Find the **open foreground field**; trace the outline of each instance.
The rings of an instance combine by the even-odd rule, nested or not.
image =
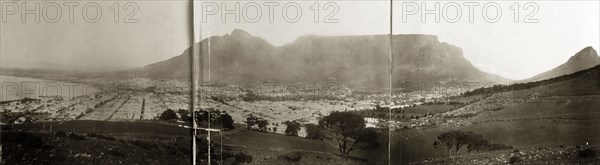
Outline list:
[[[189,130],[174,125],[151,122],[120,122],[98,121],[69,121],[65,122],[49,122],[3,126],[3,158],[6,163],[12,164],[16,162],[27,164],[37,164],[45,162],[51,162],[61,164],[191,164],[191,135]],[[365,164],[367,159],[359,154],[353,154],[349,159],[342,159],[331,145],[324,141],[311,140],[300,137],[292,137],[274,133],[251,131],[245,129],[241,125],[237,125],[239,128],[225,132],[221,135],[217,134],[212,135],[213,160],[225,159],[224,164],[234,164],[241,155],[249,155],[250,159],[244,158],[243,164]],[[199,130],[199,164],[206,163],[206,142],[204,138],[207,133]],[[289,158],[298,155],[298,160]],[[52,131],[49,130],[52,124]],[[66,133],[64,135],[57,132]]]
[[[137,122],[133,123],[94,121],[73,121],[60,123],[55,122],[28,124],[3,127],[2,135],[3,153],[2,157],[5,164],[44,164],[48,163],[55,164],[191,164],[191,140],[188,130],[179,129],[175,126],[164,125],[155,123],[147,123]],[[54,130],[49,130],[51,123]],[[42,129],[45,123],[47,129]]]

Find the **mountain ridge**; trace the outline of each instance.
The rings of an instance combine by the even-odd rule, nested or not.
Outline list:
[[[559,76],[573,73],[590,68],[591,68],[600,64],[600,57],[597,53],[595,49],[590,46],[584,48],[575,54],[570,57],[566,62],[550,70],[546,71],[527,79],[520,81],[523,82],[531,82],[536,81],[553,78]]]
[[[279,46],[274,46],[265,40],[240,29],[235,29],[229,34],[218,36],[212,36],[196,44],[200,47],[200,52],[202,73],[208,73],[208,41],[210,40],[211,56],[210,60],[211,80],[215,81],[230,82],[276,81],[282,82],[317,81],[336,81],[354,85],[366,85],[385,86],[389,85],[389,35],[328,36],[306,35],[298,37],[295,41]],[[472,82],[495,82],[504,83],[510,80],[505,78],[484,72],[475,67],[463,56],[461,48],[438,40],[436,35],[407,34],[393,35],[393,85],[398,86],[403,81],[432,82],[467,81]],[[184,53],[168,60],[155,63],[131,70],[138,75],[155,79],[170,78],[181,78],[182,74],[190,70],[182,68],[186,56],[189,61],[189,47]],[[172,73],[172,68],[184,69]],[[169,65],[178,65],[170,68]]]

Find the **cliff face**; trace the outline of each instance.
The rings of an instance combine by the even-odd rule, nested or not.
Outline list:
[[[210,37],[210,69],[212,81],[231,82],[256,82],[269,81],[292,82],[336,81],[351,85],[382,86],[389,86],[389,35],[337,36],[319,36],[309,35],[299,37],[296,41],[282,46],[276,47],[264,40],[241,30],[235,30],[229,35]],[[439,42],[436,36],[428,35],[393,35],[393,80],[394,86],[404,81],[423,82],[465,81],[474,82],[506,82],[506,79],[480,71],[464,58],[460,48],[446,43]],[[170,68],[180,68],[185,65],[189,66],[189,62],[180,59],[189,59],[189,54],[184,54],[169,60],[149,65],[140,70],[149,70],[146,75],[152,78],[169,78],[175,76],[180,76],[176,70]],[[208,39],[201,41],[201,53],[203,73],[207,73],[208,63]]]

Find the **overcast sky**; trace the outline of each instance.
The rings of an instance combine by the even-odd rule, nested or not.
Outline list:
[[[21,13],[6,16],[6,22],[1,25],[1,38],[0,65],[6,67],[24,67],[47,68],[98,70],[110,70],[137,67],[164,60],[180,54],[190,45],[190,39],[189,2],[183,1],[134,1],[137,7],[125,3],[128,1],[104,1],[97,2],[102,12],[97,22],[93,23],[96,13],[93,2],[87,1],[48,1],[58,3],[62,11],[61,19],[54,24],[41,17],[38,24],[33,15],[27,15],[25,23],[21,22]],[[69,22],[69,7],[62,4],[65,2],[76,2],[77,6],[73,12],[73,22]],[[111,9],[115,2],[120,6],[120,13],[116,24],[114,20],[116,11]],[[50,6],[46,17],[51,21],[56,15],[56,9]],[[83,18],[82,10],[85,5],[91,6],[88,11],[89,22]],[[133,21],[137,19],[139,23],[124,23],[127,15],[134,13],[128,20]],[[33,9],[36,1],[25,1],[28,8]],[[40,10],[45,6],[42,0],[40,4]],[[7,1],[1,1],[6,8]],[[136,7],[138,12],[133,12]],[[125,10],[126,5],[130,7]]]
[[[393,27],[393,34],[433,34],[439,36],[439,40],[462,48],[465,57],[482,70],[512,79],[523,79],[550,69],[564,62],[572,55],[586,46],[593,46],[597,51],[599,46],[599,14],[599,1],[559,2],[544,1],[526,6],[525,2],[519,2],[519,21],[514,23],[514,2],[496,2],[502,10],[502,15],[497,22],[491,23],[496,14],[492,4],[481,2],[474,7],[473,24],[469,20],[469,7],[462,2],[442,1],[440,5],[440,21],[436,23],[432,15],[427,15],[425,23],[421,22],[420,11],[412,15],[406,15],[407,20],[403,21],[403,7],[422,7],[421,3],[394,2]],[[125,2],[119,1],[121,7],[119,23],[114,23],[114,11],[110,9],[114,2],[99,2],[103,15],[97,23],[89,23],[83,19],[81,8],[87,3],[82,1],[75,11],[74,23],[68,21],[68,8],[62,4],[62,19],[56,23],[49,23],[41,17],[41,23],[32,22],[34,16],[28,15],[26,23],[22,23],[20,13],[5,16],[7,20],[1,25],[0,62],[1,66],[82,68],[107,70],[137,67],[164,60],[178,55],[189,46],[188,2],[182,1],[166,1],[136,2],[139,10],[133,18],[138,19],[139,23],[122,23],[124,18],[133,7],[125,9]],[[226,14],[226,21],[221,18],[223,3],[220,1],[215,3],[196,3],[196,21],[202,25],[199,31],[200,38],[231,33],[232,29],[242,29],[255,36],[261,37],[277,46],[292,42],[299,36],[310,34],[321,35],[356,35],[385,34],[389,33],[389,1],[344,1],[334,3],[318,2],[318,11],[315,2],[301,1],[294,3],[279,1],[271,1],[272,3],[240,1],[240,21],[236,23],[234,14]],[[536,5],[538,10],[531,19],[537,19],[538,23],[524,23],[523,19],[532,12]],[[235,2],[225,0],[225,7],[230,10],[235,9]],[[453,20],[456,15],[456,5],[462,10],[461,19]],[[302,15],[297,21],[295,7],[302,9]],[[428,9],[433,9],[436,2],[425,2]],[[261,17],[256,17],[256,5],[261,9]],[[482,7],[487,4],[491,6],[484,15]],[[274,7],[272,18],[269,14],[269,5]],[[332,14],[328,21],[333,23],[325,23],[326,16]],[[287,7],[287,18],[283,11],[283,7]],[[492,21],[484,21],[485,15]],[[49,10],[50,17],[56,14]],[[217,12],[210,7],[218,7]],[[317,12],[319,17],[315,23]]]

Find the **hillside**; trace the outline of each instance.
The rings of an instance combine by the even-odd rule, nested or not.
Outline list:
[[[491,87],[478,88],[472,91],[467,92],[462,95],[469,96],[483,94],[491,94],[503,92],[514,92],[519,90],[532,89],[536,89],[544,92],[541,94],[548,95],[572,95],[595,94],[600,94],[600,64],[591,68],[572,73],[552,78],[539,81],[524,83],[517,83],[509,85],[498,85]]]
[[[428,116],[423,115],[428,111],[417,112],[420,118],[411,120],[405,125],[416,128],[401,129],[394,132],[395,139],[392,143],[392,154],[401,155],[391,161],[396,163],[439,164],[503,164],[509,161],[512,150],[505,150],[494,152],[468,152],[463,149],[461,156],[449,158],[447,150],[432,147],[432,144],[441,133],[454,130],[469,131],[475,132],[496,143],[512,146],[514,151],[519,149],[522,153],[516,154],[520,159],[518,164],[541,164],[552,161],[556,164],[597,163],[600,157],[594,156],[582,159],[576,152],[580,152],[573,147],[589,144],[597,147],[600,142],[600,136],[597,132],[600,128],[600,110],[600,69],[600,65],[592,68],[569,74],[541,81],[509,85],[498,85],[493,87],[483,88],[449,99],[449,102],[463,106],[436,112]],[[402,115],[412,116],[414,112],[406,109],[407,113]],[[388,151],[382,150],[378,154],[384,154]],[[420,105],[419,107],[425,107],[433,105]]]
[[[231,34],[210,37],[210,49],[211,53],[210,62],[212,81],[233,82],[257,82],[268,81],[293,82],[335,81],[353,85],[387,86],[388,82],[389,63],[388,58],[389,39],[388,35],[336,36],[318,36],[312,35],[302,36],[293,42],[285,45],[276,47],[261,38],[252,35],[244,31],[236,29]],[[398,86],[403,81],[434,82],[457,81],[482,82],[507,82],[507,79],[480,71],[465,59],[460,48],[449,44],[438,41],[437,36],[427,35],[394,35],[393,63],[394,67],[394,85]],[[188,49],[183,54],[166,61],[155,63],[132,71],[137,75],[155,79],[168,78],[185,78],[189,62]],[[202,67],[206,74],[208,69],[208,38],[198,43],[201,45]]]
[[[600,57],[595,50],[591,47],[586,47],[574,55],[566,62],[562,64],[551,70],[542,73],[522,81],[525,82],[530,82],[543,80],[552,78],[567,74],[569,74],[586,69],[596,66],[600,64]]]
[[[467,164],[596,164],[600,163],[600,157],[598,157],[596,153],[600,152],[597,146],[578,146],[569,146],[546,148],[540,148],[536,149],[532,148],[508,151],[498,151],[487,153],[471,153],[451,158],[445,158],[433,159],[428,161],[416,162],[410,164],[441,164],[450,165],[454,164],[458,165]]]

